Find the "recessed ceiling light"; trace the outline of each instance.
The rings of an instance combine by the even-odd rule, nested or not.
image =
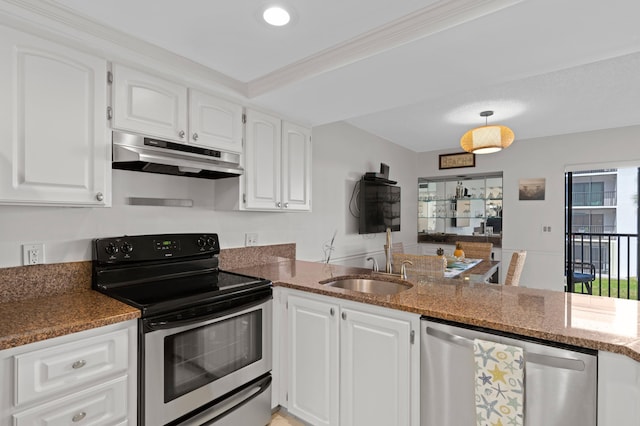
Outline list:
[[[263,19],[269,24],[275,26],[284,26],[290,22],[290,14],[284,9],[280,7],[270,7],[263,12]]]

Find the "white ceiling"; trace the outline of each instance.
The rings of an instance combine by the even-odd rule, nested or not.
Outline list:
[[[444,149],[459,150],[459,138],[469,127],[485,123],[478,114],[485,109],[496,111],[489,121],[510,126],[520,139],[640,124],[640,1],[636,0],[347,0],[214,0],[54,0],[59,3],[97,21],[191,59],[237,80],[253,103],[314,126],[342,120],[417,152]],[[293,24],[280,28],[270,27],[259,19],[264,7],[272,3],[283,4],[293,9]]]

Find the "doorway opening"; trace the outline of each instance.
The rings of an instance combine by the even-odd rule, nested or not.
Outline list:
[[[604,168],[601,169],[573,171],[565,173],[565,197],[566,201],[565,230],[565,261],[566,291],[621,298],[639,300],[638,283],[640,256],[638,232],[640,225],[638,214],[638,201],[640,168]]]

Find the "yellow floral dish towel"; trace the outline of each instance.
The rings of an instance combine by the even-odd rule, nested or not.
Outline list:
[[[474,339],[476,426],[505,426],[509,425],[524,426],[524,371],[525,365],[523,348],[478,339]]]

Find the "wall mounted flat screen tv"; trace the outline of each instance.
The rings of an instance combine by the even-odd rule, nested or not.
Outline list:
[[[385,232],[388,227],[393,231],[400,231],[400,211],[401,187],[386,183],[382,180],[369,180],[362,178],[360,182],[359,201],[359,234],[364,234]]]

